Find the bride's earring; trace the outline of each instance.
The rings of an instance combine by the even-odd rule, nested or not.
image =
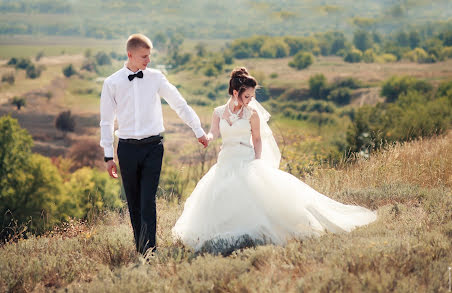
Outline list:
[[[234,103],[233,101],[234,106],[238,106],[238,99],[234,99]]]

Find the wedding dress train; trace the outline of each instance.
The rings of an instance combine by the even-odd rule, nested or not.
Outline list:
[[[358,226],[366,225],[376,219],[376,213],[360,206],[346,205],[331,199],[315,190],[292,175],[277,169],[277,164],[271,164],[275,159],[255,159],[254,149],[251,143],[251,128],[249,120],[252,106],[245,107],[242,117],[233,122],[223,118],[227,104],[214,109],[220,118],[219,126],[222,139],[222,146],[217,161],[198,183],[192,193],[185,202],[184,210],[172,230],[173,237],[180,240],[186,245],[197,251],[202,250],[208,244],[218,250],[223,251],[235,246],[240,246],[240,241],[252,241],[256,243],[271,243],[282,246],[291,238],[302,239],[313,236],[319,236],[327,231],[334,233],[347,232]],[[265,110],[258,103],[254,103],[254,107],[260,107],[261,125],[269,119],[262,114]],[[268,152],[271,146],[264,142],[262,155],[271,156]],[[268,127],[261,130],[263,136],[269,131],[272,138],[271,132]],[[279,165],[279,156],[276,161]]]

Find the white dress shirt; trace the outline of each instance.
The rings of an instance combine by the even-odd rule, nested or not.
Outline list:
[[[149,69],[143,70],[143,78],[135,78],[129,82],[128,75],[134,73],[125,66],[107,78],[104,82],[101,94],[100,111],[100,117],[101,137],[100,144],[104,149],[105,157],[113,157],[114,148],[113,145],[114,139],[113,134],[115,117],[118,122],[118,130],[114,133],[120,138],[128,139],[126,138],[140,139],[154,135],[157,135],[164,131],[162,110],[160,97],[164,98],[170,106],[187,125],[192,128],[197,138],[202,137],[205,133],[201,126],[200,120],[194,111],[187,103],[175,86],[172,85],[160,71],[153,69]]]

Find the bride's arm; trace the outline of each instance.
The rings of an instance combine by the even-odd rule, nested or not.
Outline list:
[[[251,126],[252,138],[255,152],[255,156],[256,160],[261,158],[262,148],[262,144],[260,132],[260,120],[258,115],[256,111],[253,111],[250,121]]]
[[[214,139],[218,138],[220,134],[219,127],[219,123],[220,119],[215,110],[212,115],[211,127],[209,133],[207,134],[207,138],[209,141]]]

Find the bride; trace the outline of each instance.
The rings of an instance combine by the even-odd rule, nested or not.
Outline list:
[[[347,232],[358,226],[365,225],[376,220],[376,213],[360,206],[347,205],[337,202],[318,192],[290,174],[279,170],[280,153],[270,129],[267,124],[270,114],[254,99],[257,81],[243,68],[233,69],[229,83],[229,93],[231,97],[225,105],[215,108],[212,119],[211,129],[207,137],[211,140],[219,136],[223,139],[217,161],[198,183],[184,205],[184,211],[172,229],[173,237],[180,240],[186,245],[197,251],[219,252],[226,253],[244,246],[269,243],[283,246],[291,238],[301,239],[314,236],[319,236],[327,231],[332,233]]]

